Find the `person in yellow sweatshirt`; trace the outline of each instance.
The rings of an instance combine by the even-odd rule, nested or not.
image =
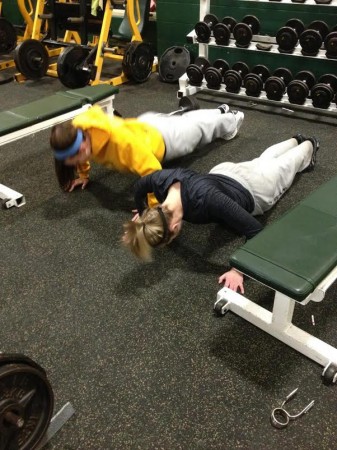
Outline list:
[[[89,180],[90,160],[120,172],[127,172],[137,174],[141,177],[162,169],[162,163],[191,153],[197,148],[205,145],[217,138],[232,139],[237,133],[243,121],[244,115],[241,111],[230,111],[228,105],[222,105],[215,109],[202,109],[190,111],[180,116],[150,112],[143,114],[137,118],[122,118],[106,114],[97,104],[85,111],[70,121],[55,125],[51,130],[50,143],[54,153],[56,174],[60,185],[63,190],[70,192],[78,186],[85,188]]]

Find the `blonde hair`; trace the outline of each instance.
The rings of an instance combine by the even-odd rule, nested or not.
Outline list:
[[[122,238],[123,243],[140,259],[144,261],[152,261],[152,247],[163,246],[169,243],[173,235],[168,226],[172,217],[172,213],[165,211],[159,206],[154,208],[146,208],[140,216],[134,221],[129,221],[124,224],[124,234]]]

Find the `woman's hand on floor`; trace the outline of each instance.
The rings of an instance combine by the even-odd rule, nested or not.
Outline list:
[[[237,292],[238,291],[244,294],[243,279],[244,281],[243,275],[239,272],[233,268],[230,271],[226,272],[222,275],[220,276],[218,280],[219,284],[224,283],[224,286]]]

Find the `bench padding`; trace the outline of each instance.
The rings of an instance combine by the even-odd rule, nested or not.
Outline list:
[[[5,111],[0,112],[0,137],[7,134],[18,130],[67,113],[74,110],[79,109],[86,104],[93,104],[117,93],[119,88],[108,85],[99,85],[95,86],[89,86],[75,90],[61,91],[34,101],[30,103]]]
[[[337,264],[337,176],[314,192],[274,223],[270,225],[234,253],[230,260],[232,266],[242,272],[268,286],[298,301],[303,301],[331,271]]]

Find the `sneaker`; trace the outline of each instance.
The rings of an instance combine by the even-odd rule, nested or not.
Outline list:
[[[309,164],[303,172],[308,172],[313,170],[315,166],[317,158],[317,153],[319,149],[320,145],[320,144],[319,140],[315,137],[311,137],[311,138],[306,139],[311,142],[313,146],[313,151],[311,160]]]
[[[233,114],[235,118],[236,122],[236,128],[233,132],[228,134],[224,136],[223,137],[224,140],[230,140],[234,138],[237,134],[242,124],[244,117],[244,113],[240,111],[234,110],[229,110],[228,112]]]
[[[230,110],[229,106],[227,104],[223,104],[219,106],[218,106],[217,110],[218,108],[221,112],[221,114],[225,114],[229,112]]]
[[[294,136],[292,137],[297,140],[298,145],[299,145],[306,140],[307,140],[307,138],[301,134],[299,133],[298,133]]]

